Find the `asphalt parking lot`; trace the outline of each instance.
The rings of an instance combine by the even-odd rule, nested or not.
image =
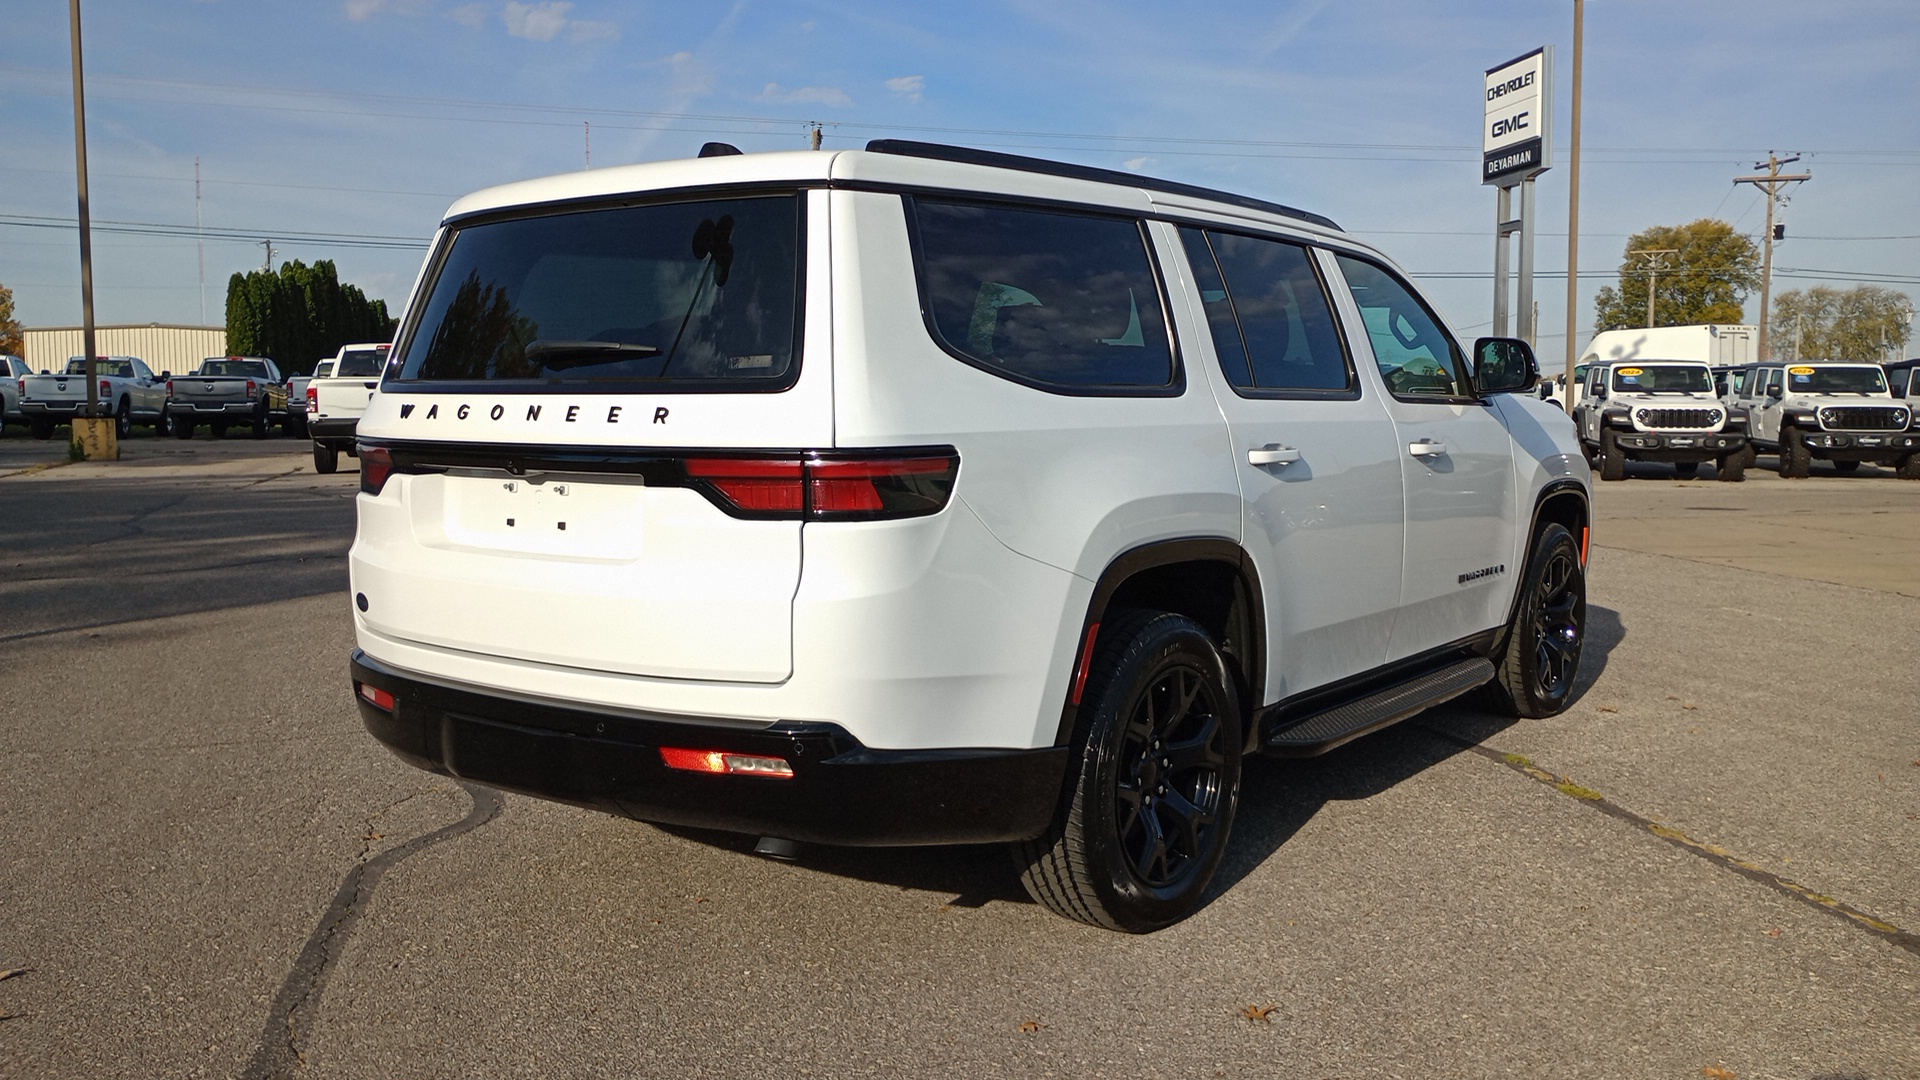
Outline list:
[[[1310,762],[1250,762],[1243,809],[1212,901],[1189,921],[1150,937],[1125,937],[1058,920],[1028,901],[997,848],[808,852],[790,864],[755,857],[750,839],[654,827],[458,784],[404,767],[364,734],[350,699],[344,553],[353,533],[354,464],[321,478],[300,441],[129,439],[122,463],[64,465],[63,446],[0,438],[0,724],[0,1077],[415,1077],[1062,1076],[1920,1078],[1920,730],[1913,724],[1920,681],[1920,486],[1874,472],[1787,482],[1757,469],[1738,485],[1657,476],[1598,486],[1587,659],[1578,703],[1560,718],[1512,723],[1461,701]]]

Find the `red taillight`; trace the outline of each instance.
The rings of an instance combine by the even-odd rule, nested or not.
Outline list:
[[[664,763],[671,769],[714,774],[752,776],[767,778],[790,779],[795,775],[791,766],[784,758],[719,751],[662,747],[659,752]]]
[[[310,383],[305,391],[307,404],[309,412],[317,412],[317,388]]]
[[[258,393],[258,385],[253,379],[248,379],[246,386],[246,394],[249,399],[254,398]]]
[[[109,381],[105,379],[101,379],[99,383],[99,396],[103,398],[111,396],[111,385]]]
[[[166,384],[166,396],[170,401],[174,396],[174,388],[170,379]]]
[[[360,445],[358,449],[360,468],[360,490],[370,495],[378,496],[393,471],[392,451],[384,447]]]
[[[364,683],[359,683],[358,690],[360,697],[377,708],[390,713],[394,711],[396,700],[393,694],[389,692]]]
[[[920,453],[813,453],[762,457],[692,458],[685,460],[686,475],[727,510],[740,516],[819,520],[875,520],[921,516],[939,512],[948,503],[960,459],[950,448]]]

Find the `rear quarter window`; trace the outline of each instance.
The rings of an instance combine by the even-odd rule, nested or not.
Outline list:
[[[396,388],[498,382],[496,389],[633,392],[785,389],[798,375],[802,211],[799,193],[780,194],[527,214],[459,226],[443,246],[420,317],[398,344]]]
[[[936,340],[957,358],[1001,377],[1048,391],[1075,394],[1179,394],[1182,384],[1169,337],[1157,272],[1139,220],[1059,210],[910,198],[905,200],[915,239],[917,272],[928,326]]]

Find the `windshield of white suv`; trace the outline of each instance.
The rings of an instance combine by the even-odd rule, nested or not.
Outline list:
[[[348,350],[339,360],[336,374],[341,377],[371,377],[380,375],[387,356],[386,350]]]
[[[523,216],[458,227],[443,251],[419,319],[398,344],[400,381],[447,382],[514,380],[553,388],[618,390],[640,382],[655,391],[693,382],[701,389],[781,389],[796,373],[801,220],[798,194],[704,200]]]
[[[1616,393],[1712,393],[1713,385],[1709,369],[1703,365],[1653,364],[1637,364],[1615,367],[1612,373],[1612,391]]]
[[[1798,365],[1787,368],[1787,393],[1829,394],[1834,393],[1887,394],[1886,382],[1882,370],[1875,366]]]

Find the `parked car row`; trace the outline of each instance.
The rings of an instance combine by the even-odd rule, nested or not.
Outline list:
[[[317,469],[333,473],[341,450],[353,454],[354,427],[381,374],[389,346],[385,343],[344,346],[336,357],[323,361],[313,377],[285,375],[273,359],[247,356],[209,357],[188,375],[154,372],[144,360],[130,356],[99,356],[93,360],[99,415],[115,417],[119,437],[130,436],[135,426],[149,426],[155,433],[190,440],[202,425],[218,439],[234,428],[244,428],[260,439],[279,432],[296,438],[308,435],[311,420],[318,420],[314,452]],[[21,357],[0,356],[0,431],[9,423],[24,424],[35,439],[50,439],[58,425],[89,414],[86,357],[71,357],[62,372],[33,373]],[[334,381],[340,384],[317,399],[316,395]]]
[[[1640,359],[1591,363],[1575,368],[1572,414],[1588,459],[1608,481],[1625,479],[1627,460],[1672,463],[1680,477],[1695,476],[1701,461],[1715,461],[1717,479],[1737,483],[1762,452],[1774,455],[1782,478],[1805,478],[1815,460],[1827,461],[1841,475],[1856,473],[1862,461],[1888,467],[1903,479],[1920,479],[1920,412],[1911,403],[1920,393],[1920,362],[1906,361],[1888,365],[1826,361],[1773,361],[1713,369],[1703,361]]]

